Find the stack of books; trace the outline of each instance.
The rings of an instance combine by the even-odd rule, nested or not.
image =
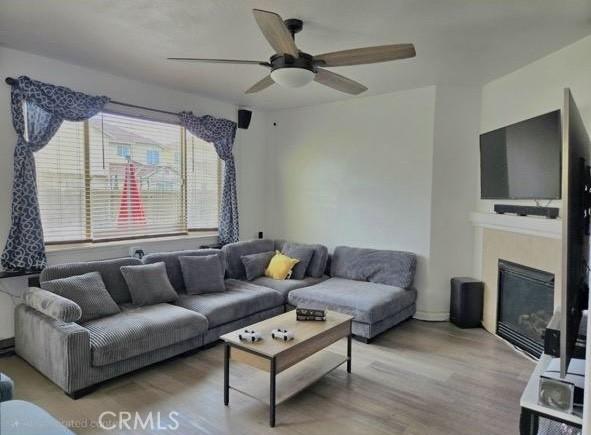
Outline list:
[[[326,321],[326,314],[325,310],[312,309],[302,308],[296,308],[296,319],[300,321]]]

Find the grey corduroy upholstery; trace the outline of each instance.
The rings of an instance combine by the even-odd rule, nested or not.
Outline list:
[[[319,244],[304,244],[285,241],[278,238],[275,242],[275,250],[283,251],[285,244],[306,246],[313,249],[314,253],[308,265],[305,275],[310,277],[321,278],[325,273],[329,256],[328,249],[326,246]]]
[[[323,275],[328,259],[328,251],[321,245],[306,245],[316,247],[304,279],[279,281],[261,277],[252,282],[246,282],[241,256],[262,252],[274,251],[276,247],[283,246],[283,241],[256,240],[227,245],[221,250],[206,249],[147,255],[142,261],[131,258],[65,264],[46,268],[41,274],[41,282],[79,275],[94,271],[99,272],[107,290],[122,312],[79,324],[74,322],[78,312],[73,305],[63,306],[45,294],[30,290],[30,299],[15,309],[15,347],[16,353],[68,393],[74,393],[106,380],[213,342],[222,334],[257,322],[282,313],[288,300],[292,305],[317,303],[319,307],[327,307],[354,314],[353,330],[355,334],[370,338],[413,315],[415,311],[416,290],[398,288],[390,283],[411,284],[416,261],[413,254],[390,251],[361,250],[356,248],[338,248],[333,263],[334,277],[326,281]],[[129,289],[120,270],[122,266],[151,264],[164,261],[169,280],[181,298],[174,304],[162,304],[140,307],[132,306]],[[225,280],[226,291],[199,295],[186,295],[179,256],[197,256],[217,254],[225,265],[226,277],[237,278]]]
[[[396,287],[360,281],[356,281],[339,278],[331,278],[321,283],[310,287],[301,288],[291,291],[288,298],[290,304],[298,307],[333,310],[352,315],[355,321],[365,323],[375,323],[395,314],[405,308],[414,304],[417,296],[416,290]]]
[[[159,262],[165,262],[169,280],[177,293],[185,293],[185,283],[183,278],[182,269],[179,260],[179,256],[199,256],[218,255],[222,264],[225,264],[225,260],[224,253],[218,249],[200,249],[196,250],[191,250],[157,253],[148,254],[141,260],[145,264],[151,264]]]
[[[6,375],[0,372],[0,402],[11,400],[13,399],[14,384],[12,380]]]
[[[31,287],[24,292],[24,301],[26,305],[56,320],[68,323],[78,321],[82,315],[82,310],[76,303],[71,300],[46,290],[34,287]]]
[[[292,268],[290,279],[302,280],[306,275],[307,270],[314,253],[314,249],[305,245],[287,242],[281,251],[288,257],[296,259],[300,261]]]
[[[82,326],[75,323],[63,323],[50,318],[21,303],[15,310],[15,349],[18,355],[46,376],[67,393],[74,393],[87,387],[160,361],[165,360],[179,354],[199,347],[203,345],[203,335],[199,335],[178,343],[138,355],[116,363],[102,366],[92,366],[92,360],[89,331]]]
[[[121,267],[121,271],[126,281],[131,295],[132,303],[137,306],[146,306],[161,303],[173,302],[178,299],[178,295],[168,278],[166,265],[163,261],[151,264],[145,264],[133,266],[125,266]]]
[[[49,281],[45,281],[41,283],[43,289],[51,292],[73,301],[80,307],[82,314],[79,320],[83,322],[118,313],[120,311],[117,305],[108,292],[101,277],[100,273],[95,271],[80,275],[67,277]]]
[[[271,260],[275,254],[274,250],[266,252],[244,255],[241,258],[244,268],[245,268],[246,278],[248,281],[252,281],[257,278],[265,275],[265,271]]]
[[[334,250],[331,261],[331,276],[353,280],[370,282],[405,288],[412,287],[416,268],[416,255],[409,252],[385,250],[369,249],[340,246]]]
[[[278,292],[272,289],[255,285],[245,281],[230,279],[225,280],[226,291],[195,295],[182,295],[175,304],[181,307],[203,314],[208,320],[210,329],[234,320],[247,317],[255,313],[283,305],[284,301],[282,295]]]
[[[225,245],[222,249],[226,258],[226,278],[245,280],[246,278],[246,274],[244,266],[242,262],[242,256],[270,251],[274,251],[274,241],[267,239],[256,239],[258,240],[242,241]]]
[[[225,265],[218,255],[208,255],[206,256],[180,256],[179,259],[185,284],[186,293],[191,294],[198,294],[222,291],[225,291],[224,276]]]
[[[208,330],[208,320],[202,315],[173,305],[163,303],[149,306],[124,308],[122,312],[118,314],[87,322],[81,325],[89,331],[93,366],[101,366],[110,364],[175,344],[203,334]]]
[[[304,287],[312,286],[321,282],[329,278],[329,277],[325,275],[320,278],[307,277],[301,280],[292,279],[278,280],[268,277],[260,277],[250,282],[260,286],[271,288],[282,294],[285,303],[288,303],[288,294],[293,290]]]
[[[120,267],[131,265],[138,265],[142,264],[140,260],[130,257],[107,260],[84,262],[61,264],[47,267],[40,273],[40,280],[41,284],[44,282],[83,274],[96,271],[99,272],[107,290],[115,302],[119,304],[130,302],[131,298],[127,285],[120,271]]]

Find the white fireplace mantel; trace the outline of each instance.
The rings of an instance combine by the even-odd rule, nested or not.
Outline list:
[[[470,220],[475,227],[479,227],[519,233],[534,236],[558,239],[562,239],[562,219],[548,219],[543,217],[525,216],[477,212],[470,213]]]

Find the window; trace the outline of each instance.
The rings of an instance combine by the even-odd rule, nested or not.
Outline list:
[[[131,155],[131,149],[129,145],[117,145],[117,155],[124,158],[129,158]]]
[[[84,122],[64,122],[49,144],[36,154],[38,193],[46,243],[86,241],[97,241],[187,233],[191,230],[216,229],[218,220],[220,174],[221,166],[213,145],[193,136],[179,125],[106,113],[102,113]]]
[[[217,228],[219,204],[220,167],[221,163],[213,146],[189,133],[187,137],[187,213],[188,225],[189,229],[208,228]]]
[[[158,150],[148,150],[146,159],[148,165],[159,165],[160,161],[160,154]],[[179,163],[179,159],[175,159],[173,163],[178,164]],[[175,151],[175,157],[176,155],[177,151],[176,153]]]

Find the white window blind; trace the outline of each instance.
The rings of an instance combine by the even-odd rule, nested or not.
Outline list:
[[[84,123],[64,122],[50,143],[35,156],[36,160],[40,206],[46,242],[99,241],[186,233],[190,230],[217,229],[221,166],[213,145],[192,136],[178,125],[102,112]]]
[[[188,227],[192,230],[217,228],[218,222],[220,182],[220,161],[213,145],[187,133],[187,185]]]
[[[38,196],[44,235],[46,242],[66,241],[77,241],[86,239],[84,160],[84,123],[65,121],[49,143],[41,150],[35,154]]]
[[[92,212],[91,225],[94,240],[153,235],[178,234],[186,231],[183,201],[181,163],[174,160],[174,153],[181,151],[181,126],[111,114],[99,114],[90,120],[90,204]],[[152,158],[159,154],[159,159]]]

